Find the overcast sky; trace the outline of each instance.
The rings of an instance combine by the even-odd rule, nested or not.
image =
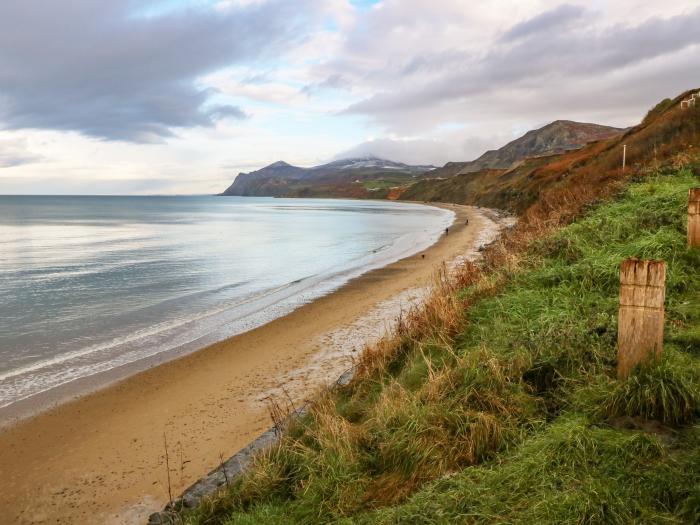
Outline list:
[[[314,165],[343,156],[371,154],[403,162],[441,165],[450,160],[469,160],[526,132],[558,118],[621,126],[635,125],[658,100],[700,85],[700,7],[696,1],[621,0],[560,3],[549,1],[361,0],[0,0],[0,194],[167,194],[222,192],[236,174],[282,160],[299,165]]]

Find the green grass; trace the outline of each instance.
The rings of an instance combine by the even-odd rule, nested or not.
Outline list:
[[[280,445],[259,459],[256,466],[230,489],[183,517],[188,523],[259,524],[295,523],[390,524],[495,523],[695,523],[700,518],[700,251],[686,248],[685,227],[687,189],[699,181],[688,169],[631,186],[615,200],[598,206],[577,222],[530,246],[516,268],[486,278],[500,283],[497,293],[485,293],[478,283],[459,292],[468,308],[462,330],[449,338],[437,330],[419,338],[404,337],[397,342],[383,367],[321,400],[312,412],[296,423]],[[627,381],[615,378],[619,263],[629,256],[666,260],[668,268],[664,359],[636,369]]]
[[[397,181],[393,180],[378,179],[376,180],[367,180],[362,183],[363,187],[368,190],[390,189],[403,183],[407,182],[404,180]]]
[[[691,523],[699,517],[698,494],[700,450],[700,428],[691,426],[669,444],[653,433],[617,430],[601,424],[592,424],[586,416],[566,415],[562,416],[513,450],[503,454],[498,460],[475,468],[469,468],[430,484],[401,505],[356,516],[352,523],[384,524],[395,523],[429,524],[446,523],[620,523]]]

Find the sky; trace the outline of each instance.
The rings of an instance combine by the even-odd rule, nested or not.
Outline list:
[[[449,161],[466,161],[559,118],[624,127],[638,123],[649,108],[662,99],[700,85],[700,10],[697,0],[627,0],[560,3],[551,1],[367,0],[1,0],[0,5],[0,194],[206,194],[222,192],[238,173],[254,170],[279,160],[306,167],[345,157],[372,155],[408,163],[442,165]]]

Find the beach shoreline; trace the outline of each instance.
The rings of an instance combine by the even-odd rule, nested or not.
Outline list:
[[[0,504],[6,511],[5,516],[18,523],[139,523],[168,501],[164,439],[168,444],[171,466],[171,490],[174,496],[219,463],[221,457],[231,456],[270,426],[265,399],[287,394],[299,404],[325,385],[333,382],[352,363],[352,355],[383,335],[400,310],[420,301],[420,290],[425,288],[439,265],[476,250],[485,232],[496,224],[480,209],[453,205],[442,205],[456,214],[451,230],[428,249],[357,277],[337,290],[260,327],[201,349],[161,363],[0,430]]]
[[[5,275],[5,283],[11,282],[0,329],[7,344],[0,349],[0,428],[75,398],[100,389],[139,372],[258,327],[334,291],[355,277],[400,260],[432,245],[454,219],[454,212],[417,203],[392,203],[337,200],[330,204],[306,199],[270,204],[273,199],[253,199],[250,210],[246,198],[230,199],[232,210],[218,204],[199,202],[198,230],[193,233],[191,225],[184,225],[178,241],[173,241],[173,227],[151,239],[150,250],[164,255],[153,258],[145,249],[122,243],[107,224],[102,234],[94,227],[88,239],[105,234],[104,243],[70,241],[90,255],[81,257],[81,264],[87,268],[88,282],[73,279],[83,273],[69,270],[60,288],[51,293],[44,281],[33,282],[20,273],[15,280]],[[336,222],[347,211],[380,208],[387,211],[378,222],[390,224],[395,210],[410,226],[399,226],[389,236],[375,235],[369,245],[353,226],[344,231],[343,220],[332,229],[338,235],[327,245],[328,226],[319,225],[319,235],[308,236],[305,228],[284,225],[280,217],[303,222],[327,209]],[[268,232],[259,244],[239,231],[233,244],[242,251],[217,245],[226,237],[216,219],[202,220],[201,209],[211,209],[220,220],[232,218],[231,232],[243,222],[262,207],[271,211],[259,225]],[[100,260],[113,257],[111,249],[120,254],[113,268],[142,268],[110,283],[110,266],[100,267]],[[7,325],[14,313],[6,308],[18,297],[25,297],[15,309],[28,312],[19,328]],[[154,217],[137,218],[139,236],[150,237],[143,229]],[[49,266],[62,264],[60,250],[43,263]],[[79,312],[69,311],[73,286],[80,297],[75,303]],[[43,304],[55,305],[44,311],[44,322],[38,325]],[[286,254],[282,262],[274,253]],[[16,230],[13,239],[24,234]],[[365,224],[361,219],[350,224]]]

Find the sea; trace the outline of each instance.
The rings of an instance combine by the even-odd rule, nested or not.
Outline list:
[[[374,201],[197,196],[112,197],[104,196],[0,196],[0,420],[3,409],[74,382],[159,357],[161,361],[258,327],[336,289],[357,276],[423,250],[435,242],[454,217],[451,211],[418,204]]]

